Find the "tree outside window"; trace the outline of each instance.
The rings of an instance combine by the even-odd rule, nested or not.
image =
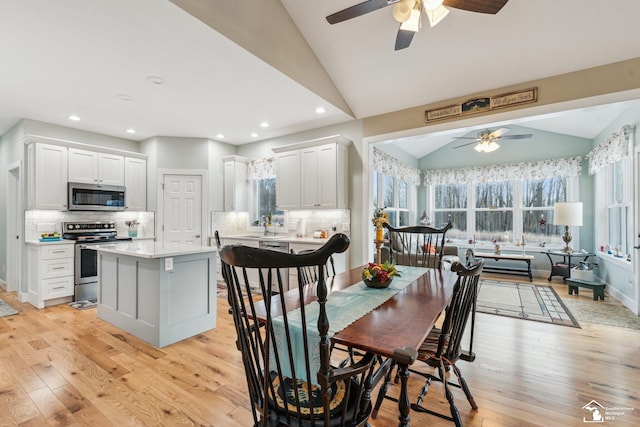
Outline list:
[[[276,209],[276,178],[269,178],[265,179],[253,180],[252,189],[253,200],[251,204],[252,207],[250,220],[252,225],[261,225],[261,218],[267,218],[271,213],[273,222],[280,223],[284,222],[284,212]]]

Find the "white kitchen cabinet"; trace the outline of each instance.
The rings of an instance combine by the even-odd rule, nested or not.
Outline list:
[[[74,243],[47,243],[41,244],[27,243],[27,289],[27,301],[38,308],[71,301],[74,293]]]
[[[124,184],[126,188],[125,199],[126,208],[130,211],[146,211],[147,187],[147,163],[146,159],[128,157],[124,157]]]
[[[276,164],[276,208],[279,210],[284,210],[299,209],[301,204],[300,165],[300,150],[294,150],[280,153],[277,157]]]
[[[348,145],[351,141],[338,135],[272,149],[278,153],[276,187],[277,208],[281,210],[302,209],[334,208],[343,209],[348,208]]]
[[[122,155],[86,150],[75,148],[69,148],[69,172],[68,179],[70,182],[93,183],[97,183],[105,185],[125,185],[124,168],[125,163]]]
[[[55,210],[67,210],[67,177],[68,151],[67,147],[40,143],[30,143],[27,147],[28,169],[28,186],[27,209]]]
[[[238,212],[247,211],[247,159],[239,156],[229,156],[223,158],[224,174],[224,211],[231,212]]]

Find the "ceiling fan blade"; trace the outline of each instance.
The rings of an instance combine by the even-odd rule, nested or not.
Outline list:
[[[326,17],[327,21],[331,24],[335,24],[341,22],[366,14],[399,2],[401,0],[368,0],[332,14]]]
[[[472,142],[465,144],[454,147],[451,148],[453,149],[460,148],[475,144],[479,143],[477,141],[473,141],[475,142]]]
[[[444,0],[443,5],[445,6],[477,13],[494,14],[498,13],[509,0]]]
[[[501,137],[500,139],[504,140],[509,139],[513,140],[518,139],[527,139],[532,137],[534,135],[530,134],[521,134],[517,135],[510,135]]]
[[[491,138],[500,138],[505,134],[511,130],[508,128],[500,128],[488,133],[488,136]]]
[[[406,48],[410,45],[412,40],[415,33],[414,31],[411,31],[399,29],[397,35],[395,45],[395,51],[401,50]]]

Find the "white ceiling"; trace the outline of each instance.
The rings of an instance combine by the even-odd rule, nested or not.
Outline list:
[[[158,135],[210,138],[240,144],[352,120],[351,116],[218,33],[167,0],[0,0],[0,52],[3,62],[0,84],[0,135],[23,117],[136,140]],[[640,57],[639,1],[618,1],[603,9],[601,0],[511,0],[496,16],[453,10],[436,28],[423,27],[409,48],[395,53],[393,47],[398,24],[391,18],[391,7],[332,26],[325,21],[325,16],[354,4],[359,0],[280,0],[347,103],[358,119],[632,58]],[[594,137],[620,113],[620,105],[609,108],[582,109],[569,115],[555,114],[544,121],[520,119],[518,125],[589,138]],[[418,144],[416,136],[408,152],[419,158],[434,148],[434,144]],[[473,129],[469,128],[447,132],[441,143]],[[277,0],[244,0],[251,8],[264,1],[281,8]],[[150,76],[161,76],[166,83],[158,86],[146,80]],[[69,123],[68,114],[78,114],[83,120]],[[322,104],[328,111],[320,116],[313,110]],[[267,129],[258,126],[263,120],[271,123]],[[124,133],[130,127],[138,132],[133,136]],[[118,95],[129,95],[133,100],[125,101]]]

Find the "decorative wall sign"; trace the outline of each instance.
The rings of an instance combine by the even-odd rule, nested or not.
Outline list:
[[[523,104],[537,102],[537,88],[530,88],[525,90],[507,93],[489,97],[484,97],[471,99],[461,104],[453,105],[441,108],[425,111],[425,122],[431,122],[457,116],[471,114]]]

